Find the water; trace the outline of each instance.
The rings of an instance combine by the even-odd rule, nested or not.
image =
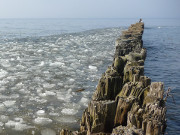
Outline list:
[[[172,90],[172,94],[176,103],[173,102],[173,98],[169,97],[167,101],[167,130],[166,134],[175,135],[180,134],[180,58],[180,20],[164,20],[165,22],[161,24],[159,24],[152,26],[147,26],[145,29],[144,38],[143,36],[144,42],[144,47],[146,47],[148,51],[147,52],[147,56],[145,64],[145,74],[150,77],[153,81],[157,81],[157,82],[161,81],[164,82],[166,91],[167,90],[169,86]]]
[[[78,129],[81,116],[83,111],[87,106],[90,99],[102,74],[107,68],[107,66],[112,64],[113,56],[115,48],[115,39],[120,35],[122,30],[126,29],[130,25],[139,19],[1,19],[0,24],[0,113],[0,134],[4,134],[14,135],[43,133],[56,134],[61,128]],[[179,20],[155,19],[144,19],[145,23],[144,46],[148,49],[148,53],[145,65],[145,74],[150,77],[153,81],[161,81],[165,83],[165,88],[171,87],[176,101],[175,105],[169,97],[167,105],[168,110],[167,115],[168,124],[167,131],[168,134],[178,134],[180,127],[179,121],[180,119],[179,99],[180,65],[180,61],[178,57],[180,52],[180,25]],[[75,92],[77,89],[86,89],[82,92]]]

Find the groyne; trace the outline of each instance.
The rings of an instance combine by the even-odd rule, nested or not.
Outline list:
[[[122,32],[122,34],[116,41],[116,48],[113,62],[102,75],[99,81],[96,89],[88,106],[83,113],[82,118],[80,123],[80,127],[79,131],[74,131],[74,132],[63,129],[60,133],[60,135],[89,135],[93,134],[106,135],[110,134],[115,135],[159,135],[164,133],[166,126],[166,111],[165,102],[163,98],[164,92],[164,86],[162,82],[151,82],[151,79],[144,75],[144,63],[146,56],[146,50],[143,46],[142,36],[144,29],[144,23],[140,22],[131,25],[127,30]]]

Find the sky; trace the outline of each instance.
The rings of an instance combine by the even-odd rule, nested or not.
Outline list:
[[[0,0],[0,18],[141,18],[139,17],[146,18],[180,18],[180,0]]]

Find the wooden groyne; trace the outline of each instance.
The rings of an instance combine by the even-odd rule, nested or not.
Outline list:
[[[151,79],[144,75],[144,63],[146,56],[146,50],[143,46],[142,36],[144,29],[144,23],[140,22],[139,23],[133,24],[127,30],[122,32],[122,34],[116,41],[116,48],[113,63],[107,69],[100,79],[98,83],[97,87],[87,108],[84,112],[80,124],[80,130],[72,132],[67,130],[62,130],[59,135],[89,135],[93,134],[106,135],[110,134],[115,135],[160,135],[164,133],[166,126],[166,111],[165,102],[163,98],[164,90],[164,86],[162,82],[151,82]]]

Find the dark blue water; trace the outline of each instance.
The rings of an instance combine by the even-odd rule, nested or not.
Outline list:
[[[78,128],[79,122],[82,112],[88,103],[101,75],[112,62],[115,46],[115,40],[120,34],[122,30],[126,28],[139,20],[135,18],[133,19],[0,19],[0,82],[1,86],[0,91],[0,133],[4,133],[2,129],[7,128],[7,133],[11,127],[13,133],[19,135],[23,128],[28,129],[38,125],[42,129],[49,127],[56,132],[62,127],[66,127],[69,125],[73,128]],[[147,56],[145,64],[145,75],[149,77],[154,81],[160,82],[164,82],[166,91],[169,86],[172,90],[172,94],[175,100],[175,104],[170,96],[167,101],[167,134],[175,135],[180,134],[180,19],[142,19],[145,23],[145,28],[143,38],[145,48],[147,48]],[[83,87],[87,90],[79,94],[73,91]],[[26,110],[30,112],[25,113]]]
[[[174,98],[175,102],[174,104],[172,97],[169,97],[166,104],[167,104],[167,127],[166,134],[175,135],[180,134],[180,21],[178,20],[163,20],[165,21],[161,23],[163,24],[158,23],[153,25],[149,25],[145,23],[145,29],[143,37],[144,43],[144,47],[147,48],[147,56],[145,64],[145,75],[146,75],[152,79],[152,81],[159,82],[164,82],[165,88],[165,90],[167,90],[169,86],[172,90],[172,94]]]

